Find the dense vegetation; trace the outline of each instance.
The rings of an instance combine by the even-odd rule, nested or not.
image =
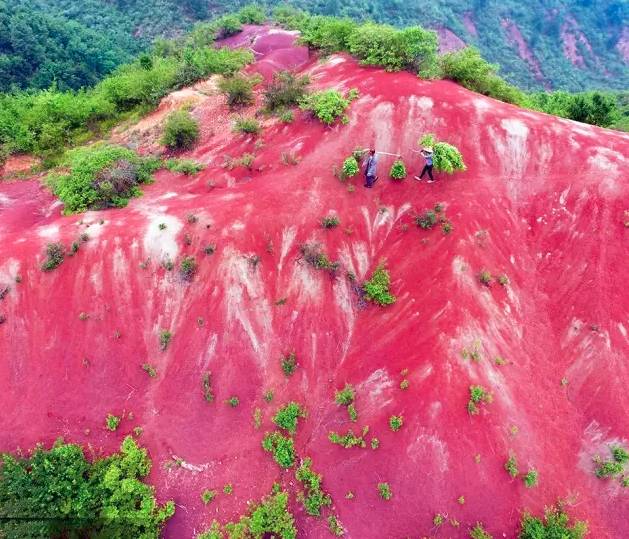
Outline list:
[[[119,539],[129,537],[158,538],[163,524],[175,511],[173,501],[160,507],[156,502],[153,488],[140,480],[150,472],[151,462],[145,449],[139,447],[131,437],[127,437],[122,444],[120,452],[107,457],[88,461],[80,446],[59,441],[49,450],[39,446],[28,456],[3,454],[0,469],[0,536],[45,539],[52,537],[85,537]]]

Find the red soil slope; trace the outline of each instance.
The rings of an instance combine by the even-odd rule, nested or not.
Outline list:
[[[629,439],[628,238],[622,215],[629,207],[629,140],[628,136],[527,111],[474,94],[448,81],[424,82],[407,73],[393,74],[361,67],[344,56],[303,65],[317,87],[358,88],[361,97],[351,105],[349,124],[327,128],[299,113],[291,126],[267,120],[261,144],[230,132],[228,111],[214,98],[202,102],[192,111],[203,123],[203,140],[191,155],[209,166],[194,178],[163,172],[127,208],[62,217],[60,204],[35,180],[0,184],[0,284],[11,288],[0,304],[6,322],[0,326],[0,450],[25,448],[60,437],[111,452],[136,425],[155,462],[150,478],[161,500],[175,499],[178,510],[164,532],[167,538],[190,538],[215,519],[233,519],[268,491],[276,479],[294,490],[294,475],[280,470],[259,444],[277,406],[292,399],[303,403],[309,414],[295,437],[299,455],[312,457],[350,538],[465,537],[470,526],[481,520],[495,537],[514,537],[521,510],[539,511],[559,498],[569,498],[571,515],[589,520],[592,538],[629,537],[629,489],[595,477],[592,456],[608,457],[608,444]],[[404,155],[412,175],[421,165],[410,150],[426,130],[460,147],[469,170],[429,185],[408,179],[398,184],[386,178],[392,158],[383,157],[376,188],[348,190],[331,172],[358,145]],[[397,302],[391,307],[360,306],[345,271],[364,281],[381,260],[386,260]],[[90,237],[77,253],[49,274],[39,270],[47,241],[74,242],[85,231]],[[315,240],[344,267],[335,280],[302,261],[298,245]],[[380,440],[380,449],[344,449],[327,441],[328,432],[365,426]],[[439,202],[455,227],[450,235],[417,229],[412,217]],[[346,411],[333,404],[334,392],[348,381],[357,387],[358,423],[348,423]],[[184,255],[195,255],[200,269],[190,284],[160,266],[164,257],[179,262]],[[537,468],[540,486],[528,490],[502,468],[511,451],[522,469]],[[308,517],[292,499],[301,537],[330,537],[324,521]],[[494,398],[476,417],[466,410],[470,384],[485,385]],[[266,55],[301,64],[303,50],[291,56],[281,39],[279,56],[270,37],[258,65],[267,73]],[[256,154],[254,170],[222,168],[225,155]],[[476,276],[482,268],[509,276],[509,286],[481,287]],[[279,356],[294,349],[300,366],[290,380],[280,371]],[[230,482],[235,490],[204,507],[199,493]],[[106,414],[131,414],[114,434],[103,427]],[[204,402],[200,380],[211,370],[215,403]],[[322,230],[319,219],[333,212],[341,219],[338,229]],[[163,327],[172,330],[171,346],[161,352],[157,336]],[[460,521],[460,527],[432,525],[436,512]],[[378,497],[377,483],[389,482],[394,496],[388,503]],[[394,434],[387,425],[390,415],[403,414],[405,426]],[[283,151],[300,157],[296,166],[281,164]],[[254,430],[252,412],[262,408],[263,428]],[[479,349],[479,362],[461,357],[463,349]],[[141,364],[154,364],[159,375],[149,379]],[[400,390],[401,370],[408,369],[409,389]],[[237,409],[223,403],[234,394],[241,400]],[[262,399],[268,388],[276,393],[271,405]],[[202,249],[215,242],[216,253],[207,257]]]

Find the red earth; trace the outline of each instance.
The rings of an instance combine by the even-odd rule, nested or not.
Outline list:
[[[216,519],[224,522],[245,512],[248,500],[259,500],[278,480],[294,494],[297,486],[292,469],[283,473],[260,445],[278,406],[294,399],[309,411],[296,436],[297,454],[310,457],[350,538],[465,537],[478,520],[496,537],[515,537],[522,511],[539,512],[561,498],[571,516],[589,521],[590,538],[629,538],[629,489],[595,476],[593,456],[609,457],[609,444],[628,444],[629,316],[629,229],[623,224],[629,204],[629,136],[532,112],[475,94],[447,81],[426,82],[410,74],[361,67],[344,55],[317,61],[276,34],[252,38],[262,51],[253,71],[299,65],[317,88],[359,89],[360,96],[349,109],[349,124],[327,127],[297,111],[292,125],[266,119],[260,141],[230,132],[228,112],[222,100],[206,99],[192,109],[202,124],[202,141],[188,156],[208,164],[201,173],[190,177],[163,171],[125,208],[62,217],[61,205],[37,179],[0,183],[0,286],[10,287],[0,306],[6,321],[0,325],[0,450],[9,451],[62,437],[105,453],[113,451],[137,425],[155,464],[149,478],[162,502],[173,498],[178,509],[163,532],[166,538],[191,538]],[[412,180],[422,164],[412,151],[425,131],[460,147],[469,170],[428,184]],[[376,188],[364,190],[360,176],[344,185],[332,172],[355,147],[372,147],[403,156],[410,173],[401,183],[387,178],[394,156],[382,156]],[[391,306],[362,305],[345,272],[363,282],[382,261],[389,269],[397,302]],[[68,246],[85,232],[90,239],[51,273],[40,271],[47,242],[60,241]],[[305,263],[298,246],[316,240],[342,268],[335,279]],[[358,431],[367,424],[381,447],[345,449],[328,441],[328,432]],[[417,228],[413,216],[440,203],[453,226],[451,234]],[[325,521],[308,516],[292,497],[300,537],[330,537]],[[346,410],[334,404],[334,392],[348,382],[356,387],[357,424],[349,423]],[[539,486],[529,489],[503,469],[509,454],[516,455],[522,473],[533,467],[539,472]],[[179,263],[185,255],[195,256],[200,267],[190,283],[161,266],[165,258]],[[476,416],[468,413],[469,386],[484,385],[494,397]],[[237,157],[246,152],[256,154],[252,169],[223,167],[225,156]],[[482,269],[508,277],[508,285],[481,286],[477,276]],[[286,379],[279,358],[292,350],[299,360],[295,375]],[[215,401],[203,399],[202,376],[210,370]],[[104,428],[107,413],[126,416],[115,433]],[[219,490],[218,498],[206,507],[199,496],[206,487]],[[164,327],[173,333],[167,351],[160,350],[159,333]],[[337,214],[341,226],[323,230],[321,217]],[[404,425],[397,433],[388,429],[390,415],[403,415]],[[394,496],[381,501],[376,486],[388,481]],[[254,409],[262,409],[262,428],[253,428]],[[282,164],[282,153],[298,158],[297,165]],[[140,367],[147,362],[157,369],[152,379]],[[438,529],[432,521],[437,512],[447,516]],[[233,395],[241,401],[235,409],[224,403]],[[233,483],[233,495],[221,494],[224,484]],[[269,389],[276,395],[269,405],[262,396]],[[217,244],[213,256],[203,253],[209,243]],[[398,387],[407,368],[408,390]]]

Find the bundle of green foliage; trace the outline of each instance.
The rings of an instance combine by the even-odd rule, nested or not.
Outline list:
[[[324,54],[328,54],[348,50],[348,39],[358,24],[350,19],[316,15],[310,15],[303,12],[299,13],[294,11],[288,15],[284,12],[277,10],[274,15],[286,27],[299,30],[301,34],[299,41],[311,48],[321,50]]]
[[[300,248],[301,253],[305,261],[317,270],[325,270],[334,276],[341,265],[338,261],[331,261],[323,251],[321,245],[315,242],[311,242],[303,245]]]
[[[263,498],[259,504],[251,504],[248,515],[243,516],[236,522],[231,522],[222,526],[217,521],[213,522],[209,530],[196,536],[196,539],[200,539],[251,538],[273,537],[279,539],[295,539],[297,535],[294,519],[288,508],[288,494],[274,487],[274,493]]]
[[[524,515],[521,522],[521,530],[518,536],[519,539],[581,539],[587,534],[587,523],[578,521],[569,526],[569,516],[565,513],[560,505],[546,509],[543,520],[526,513]]]
[[[302,110],[308,111],[326,125],[332,125],[338,118],[344,123],[348,123],[348,119],[345,113],[352,100],[358,97],[358,92],[354,89],[350,90],[346,96],[344,96],[336,90],[332,89],[313,93],[306,96],[301,100],[300,105]]]
[[[470,415],[475,415],[479,414],[480,410],[480,405],[484,404],[488,404],[492,402],[493,398],[491,394],[482,386],[477,385],[472,385],[469,389],[470,393],[470,397],[467,408]]]
[[[433,147],[433,166],[436,171],[442,171],[451,174],[456,171],[465,171],[466,167],[463,161],[460,151],[454,146],[444,142],[438,142],[434,134],[426,134],[419,140],[419,145],[423,147]]]
[[[236,34],[242,31],[242,23],[238,15],[234,14],[227,14],[222,16],[213,22],[213,26],[216,32],[216,39],[223,39]]]
[[[470,539],[493,539],[493,536],[488,533],[480,522],[477,522],[474,527],[470,529]]]
[[[248,77],[241,75],[236,75],[223,78],[218,84],[220,91],[226,95],[227,103],[230,108],[234,108],[251,105],[254,101],[253,87],[260,82],[258,77]]]
[[[389,305],[395,303],[396,299],[390,292],[390,277],[388,271],[381,265],[376,268],[369,280],[364,283],[363,288],[366,300],[373,301],[382,306]]]
[[[260,5],[256,4],[247,4],[240,9],[237,13],[237,16],[241,23],[246,24],[262,25],[267,19],[267,13]]]
[[[181,110],[170,113],[166,121],[162,138],[162,143],[172,150],[189,149],[195,144],[199,137],[199,126],[197,121],[191,116],[189,112]]]
[[[344,160],[342,168],[342,174],[346,177],[352,177],[359,173],[359,166],[357,161],[355,157],[351,156]]]
[[[97,144],[90,146],[82,147],[69,151],[63,165],[67,172],[49,174],[47,180],[53,191],[63,202],[65,213],[74,213],[94,209],[125,206],[130,198],[141,194],[139,185],[150,181],[152,174],[161,164],[153,159],[139,157],[136,153],[123,147],[103,144]]]
[[[347,39],[348,51],[360,60],[362,64],[380,66],[389,71],[408,70],[428,77],[436,75],[436,65],[438,42],[436,33],[431,30],[426,30],[418,26],[409,27],[401,30],[385,25],[370,23],[366,23],[355,28]]]
[[[604,127],[610,127],[617,123],[621,118],[616,96],[599,92],[570,93],[561,91],[530,94],[528,103],[531,108],[551,114],[581,122]]]
[[[175,508],[172,500],[161,507],[156,502],[153,488],[140,480],[150,472],[151,462],[145,449],[139,447],[131,437],[126,437],[121,446],[121,452],[89,462],[80,446],[57,441],[50,450],[38,445],[28,456],[15,456],[3,454],[0,469],[0,535],[6,537],[34,538],[55,537],[129,537],[158,538],[164,523],[174,514]]]
[[[360,436],[355,435],[352,429],[349,429],[346,434],[342,435],[334,431],[329,432],[328,436],[329,442],[340,445],[345,448],[359,447],[364,448],[366,447],[365,437],[368,433],[369,427],[365,425]]]
[[[299,76],[289,71],[280,71],[274,73],[272,81],[268,83],[264,91],[265,108],[271,112],[278,110],[284,110],[297,105],[305,96],[307,92],[307,88],[310,82],[308,76]]]
[[[400,180],[404,179],[407,175],[406,168],[402,160],[398,159],[392,165],[390,171],[390,177],[393,179]]]
[[[458,51],[447,53],[441,56],[439,60],[440,74],[442,78],[452,80],[471,90],[505,102],[521,105],[525,104],[527,98],[523,92],[497,75],[498,65],[491,64],[482,58],[479,51],[473,47],[467,47]]]
[[[305,458],[297,470],[295,474],[296,479],[304,485],[305,491],[298,494],[298,500],[302,502],[306,511],[309,515],[319,517],[321,514],[321,507],[332,505],[332,498],[321,488],[322,476],[312,470],[312,460],[309,458]]]
[[[280,432],[275,431],[270,433],[266,433],[262,442],[262,446],[264,450],[272,453],[277,464],[284,468],[289,468],[293,466],[295,461],[295,452],[293,438],[283,436]]]
[[[187,256],[182,259],[180,266],[180,273],[182,278],[187,281],[191,281],[195,274],[197,270],[197,262],[193,256]]]

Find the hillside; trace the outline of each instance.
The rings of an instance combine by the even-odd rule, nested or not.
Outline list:
[[[308,516],[296,499],[293,470],[282,471],[260,444],[279,406],[294,400],[306,409],[294,440],[299,457],[310,457],[334,503],[323,515],[337,514],[348,538],[465,537],[478,521],[495,537],[516,537],[521,511],[537,513],[562,498],[571,517],[588,521],[592,539],[629,537],[629,491],[616,480],[596,478],[594,456],[608,457],[609,446],[629,444],[625,390],[629,352],[627,279],[629,135],[524,110],[471,92],[449,81],[422,82],[414,74],[361,67],[345,54],[318,60],[293,42],[294,34],[262,27],[249,27],[227,42],[251,47],[258,59],[249,69],[269,78],[275,70],[291,68],[310,75],[315,88],[359,89],[359,98],[349,106],[349,124],[326,127],[300,111],[290,125],[265,117],[260,138],[231,133],[232,116],[212,79],[167,97],[156,111],[137,124],[118,128],[112,138],[145,152],[155,148],[167,111],[186,105],[201,124],[201,141],[183,155],[207,165],[192,177],[163,171],[125,208],[61,216],[62,205],[37,178],[0,182],[0,288],[9,287],[0,301],[0,405],[7,411],[0,421],[0,452],[52,443],[58,436],[110,453],[136,426],[155,463],[149,477],[160,500],[175,499],[176,513],[166,526],[164,538],[189,538],[209,527],[213,519],[232,521],[279,482],[289,491],[300,537],[330,537],[325,520]],[[425,131],[460,147],[469,170],[430,184],[387,178],[394,156],[383,156],[375,189],[363,189],[361,178],[342,183],[332,173],[358,145],[402,155],[412,174],[422,165],[411,151]],[[390,272],[396,303],[383,308],[360,299],[360,286],[382,262]],[[40,270],[49,241],[69,246],[87,233],[77,252],[50,273]],[[299,247],[314,241],[340,266],[335,277],[308,264]],[[413,218],[438,204],[454,227],[449,234],[417,227]],[[367,447],[343,448],[328,441],[329,431],[358,433],[368,425]],[[503,469],[509,455],[516,455],[521,471],[538,470],[539,485],[530,489]],[[346,382],[356,387],[357,423],[333,399]],[[475,416],[467,412],[471,384],[485,387],[494,397]],[[184,256],[195,256],[199,269],[190,282],[163,266],[170,259],[177,269]],[[508,284],[483,286],[477,278],[482,269],[508,277]],[[282,372],[281,357],[294,351],[298,366],[290,378]],[[251,168],[224,166],[245,153],[256,155]],[[124,417],[114,433],[104,427],[108,413]],[[207,488],[219,490],[219,496],[206,507],[199,496]],[[323,230],[321,218],[337,214],[341,226]],[[378,495],[378,483],[389,483],[393,496],[387,502]],[[402,415],[404,424],[397,433],[388,428],[391,415]],[[204,399],[206,373],[214,401]],[[147,376],[142,364],[153,365],[157,376]],[[170,341],[160,347],[163,330],[171,331]],[[225,403],[233,396],[240,400],[234,408]],[[221,492],[231,482],[233,494]]]
[[[629,86],[629,13],[627,3],[620,0],[558,0],[550,5],[544,0],[535,0],[523,6],[511,0],[496,3],[483,0],[439,0],[435,2],[380,0],[339,2],[335,0],[318,1],[306,0],[293,0],[288,3],[315,13],[348,16],[360,20],[369,19],[401,26],[418,24],[438,30],[444,50],[460,47],[465,43],[477,46],[489,61],[499,64],[506,79],[526,90],[561,89],[575,92],[591,89],[626,90]],[[75,21],[98,32],[104,37],[117,36],[116,41],[133,53],[159,36],[173,37],[197,20],[231,11],[246,2],[227,2],[223,0],[209,4],[193,0],[174,2],[170,0],[153,0],[149,2],[133,0],[109,2],[99,0],[77,3],[71,0],[21,0],[33,9]],[[277,4],[263,1],[263,5],[274,8]],[[132,36],[140,41],[135,45],[128,39]]]

